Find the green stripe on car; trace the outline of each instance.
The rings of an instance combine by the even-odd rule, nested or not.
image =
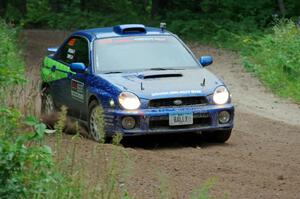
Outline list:
[[[43,82],[49,82],[65,78],[67,78],[69,72],[70,73],[75,73],[71,71],[69,66],[67,65],[52,59],[53,58],[47,57],[46,57],[43,62],[43,66],[41,70],[41,75]],[[56,70],[52,70],[52,69],[54,66]]]

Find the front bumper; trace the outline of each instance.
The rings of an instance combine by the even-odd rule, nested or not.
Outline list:
[[[124,136],[153,134],[176,133],[186,132],[209,131],[231,129],[233,128],[234,114],[234,108],[233,104],[227,104],[223,105],[211,105],[192,107],[165,108],[145,109],[134,111],[119,110],[113,109],[107,110],[106,115],[105,113],[106,129],[107,135],[112,135],[116,133],[122,133]],[[169,126],[168,123],[169,114],[188,113],[186,112],[193,113],[194,119],[194,124],[190,125],[174,126]],[[135,128],[130,130],[123,129],[121,122],[124,116],[131,116],[135,118],[137,123]],[[224,124],[220,124],[218,120],[218,113],[224,110],[230,112],[230,119],[228,123]]]

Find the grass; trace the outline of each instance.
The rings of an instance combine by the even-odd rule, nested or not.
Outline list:
[[[245,46],[242,52],[244,59],[244,64],[247,69],[255,73],[262,81],[266,85],[273,91],[280,96],[289,98],[298,103],[300,103],[300,29],[291,21],[285,20],[280,22],[272,28],[272,32],[259,37],[259,39],[249,43],[249,47]]]
[[[0,86],[1,84],[0,91],[1,94],[0,99],[0,105],[3,105],[13,107],[19,110],[25,114],[35,114],[40,111],[35,108],[39,101],[39,82],[31,80],[25,80],[30,76],[35,74],[31,74],[25,70],[25,60],[24,60],[22,48],[21,49],[22,43],[19,39],[19,33],[21,29],[17,27],[17,28],[7,24],[0,18]]]

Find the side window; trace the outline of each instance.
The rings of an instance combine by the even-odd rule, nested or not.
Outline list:
[[[57,56],[58,60],[68,64],[76,62],[80,62],[84,63],[88,68],[89,64],[89,55],[88,42],[86,39],[79,37],[74,37],[70,38]]]

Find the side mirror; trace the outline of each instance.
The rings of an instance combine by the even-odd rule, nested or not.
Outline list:
[[[48,48],[47,51],[52,54],[53,52],[53,54],[57,52],[58,48],[56,47],[50,47],[52,48]]]
[[[71,63],[70,67],[71,71],[78,73],[82,73],[86,72],[86,67],[84,63]]]
[[[199,60],[200,64],[204,67],[212,64],[213,62],[213,57],[211,56],[202,56]]]

